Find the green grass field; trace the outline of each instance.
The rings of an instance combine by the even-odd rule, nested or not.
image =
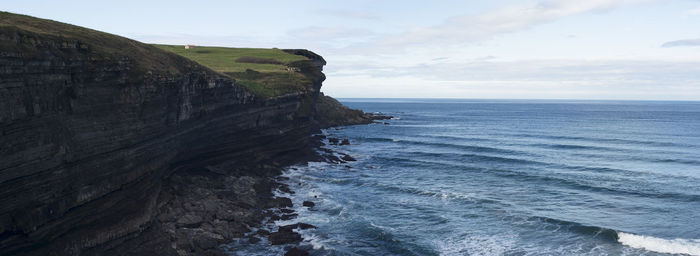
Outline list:
[[[185,49],[183,45],[156,45],[155,46],[161,49],[169,51],[188,58],[221,73],[245,72],[248,68],[260,72],[287,72],[285,65],[248,63],[241,63],[234,61],[241,57],[251,57],[273,59],[285,64],[295,61],[306,60],[306,58],[302,56],[290,54],[278,49],[242,48],[210,47],[200,46],[190,49]]]
[[[290,54],[278,49],[242,48],[211,47],[199,46],[186,50],[183,45],[154,45],[158,48],[178,54],[194,61],[213,70],[230,76],[237,80],[238,83],[244,85],[257,95],[264,97],[270,97],[305,90],[307,85],[310,81],[302,74],[288,70],[286,64],[296,61],[307,60],[307,58],[299,55]],[[281,64],[265,64],[240,62],[235,61],[242,57],[251,57],[259,59],[273,59]]]

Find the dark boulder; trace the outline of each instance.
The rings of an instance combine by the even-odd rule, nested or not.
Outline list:
[[[257,237],[253,236],[252,236],[248,238],[248,242],[251,244],[256,244],[261,241],[261,239]]]
[[[297,233],[292,230],[294,229],[280,229],[279,231],[270,233],[268,237],[268,239],[272,245],[277,245],[302,242],[301,241],[303,240],[300,234]]]
[[[294,247],[290,249],[285,253],[285,256],[308,256],[309,254],[307,251],[299,249],[300,248]]]
[[[355,158],[349,155],[344,155],[341,159],[344,161],[348,162],[353,161],[358,161]]]
[[[272,200],[272,207],[277,207],[281,208],[286,207],[292,207],[293,205],[291,199],[284,197],[277,197]]]
[[[315,226],[310,224],[304,223],[297,223],[297,226],[298,228],[303,230],[308,229],[314,229],[317,227]]]
[[[255,232],[257,235],[264,236],[269,236],[270,232],[266,230],[262,229],[260,229]]]
[[[304,223],[299,222],[299,223],[281,226],[278,229],[278,231],[283,232],[291,232],[295,229],[299,229],[303,230],[310,229],[314,229],[317,227],[315,226],[310,224]]]

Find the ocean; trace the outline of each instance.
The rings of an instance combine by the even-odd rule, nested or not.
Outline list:
[[[351,146],[327,145],[330,149],[352,155],[358,161],[345,164],[312,163],[287,169],[284,175],[295,194],[286,196],[293,198],[299,218],[277,224],[308,223],[319,228],[301,231],[311,255],[690,255],[700,255],[700,102],[497,100],[366,99],[343,99],[348,107],[395,116],[384,124],[362,125],[325,130],[326,136],[350,140]],[[243,254],[267,254],[279,249],[263,245],[241,248]],[[316,203],[311,210],[301,205],[305,199]]]

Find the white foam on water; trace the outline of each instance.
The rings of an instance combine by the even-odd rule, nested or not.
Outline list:
[[[328,240],[314,233],[310,232],[307,230],[300,230],[299,232],[304,238],[304,242],[309,243],[307,244],[311,245],[314,250],[321,250],[331,248],[333,248],[327,244]]]
[[[281,182],[289,186],[291,190],[297,192],[293,194],[288,194],[278,190],[274,191],[276,195],[290,198],[293,203],[293,209],[298,216],[289,220],[275,220],[272,230],[280,226],[295,224],[300,222],[307,223],[318,226],[335,221],[336,216],[328,216],[326,211],[334,209],[338,209],[340,215],[345,207],[330,199],[325,197],[318,187],[308,181],[314,181],[314,172],[322,171],[327,167],[332,166],[331,164],[323,162],[310,162],[306,164],[293,166],[286,169],[281,176],[289,178]],[[295,229],[303,238],[302,246],[309,245],[315,250],[334,250],[333,244],[334,238],[330,238],[317,233],[315,229]],[[303,206],[303,201],[313,201],[316,205],[312,208]],[[281,255],[284,253],[278,253],[270,255]]]
[[[379,225],[372,222],[370,222],[370,226],[374,227],[383,231],[386,230],[392,232],[396,231],[396,229],[391,227]]]
[[[440,255],[504,255],[513,248],[517,240],[517,235],[503,234],[501,235],[475,235],[464,237],[454,237],[442,241],[437,245]]]
[[[283,246],[269,246],[269,242],[266,237],[258,237],[262,240],[255,244],[249,244],[245,241],[248,239],[239,239],[230,244],[220,246],[226,255],[235,256],[256,256],[279,255],[283,255],[286,251]]]
[[[618,241],[622,244],[633,248],[642,249],[649,251],[661,253],[680,254],[700,256],[700,239],[665,239],[648,236],[638,235],[620,232],[618,232]]]

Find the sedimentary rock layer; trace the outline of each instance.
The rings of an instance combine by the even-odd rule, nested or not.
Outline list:
[[[167,199],[161,198],[165,180],[175,172],[208,169],[224,172],[255,171],[254,166],[283,157],[307,144],[313,121],[314,103],[324,77],[321,72],[322,58],[308,51],[297,51],[310,59],[295,64],[311,81],[303,91],[272,98],[258,98],[231,79],[183,58],[132,40],[66,24],[0,12],[0,184],[0,254],[76,254],[147,229]]]

